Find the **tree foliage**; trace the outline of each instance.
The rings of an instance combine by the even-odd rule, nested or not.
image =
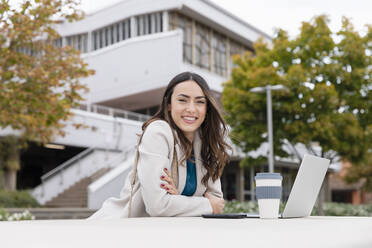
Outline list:
[[[60,37],[55,28],[56,24],[66,21],[76,21],[83,17],[83,13],[78,8],[79,2],[75,0],[39,0],[29,1],[25,0],[18,6],[12,6],[8,0],[0,0],[0,128],[10,127],[14,130],[19,130],[22,137],[26,139],[45,142],[49,141],[54,134],[62,134],[62,121],[66,120],[70,115],[69,109],[79,102],[87,88],[79,82],[79,79],[90,75],[94,72],[88,69],[86,63],[80,58],[80,52],[68,46],[63,47],[57,46],[56,42]]]
[[[16,186],[16,172],[20,167],[20,145],[26,145],[25,141],[48,142],[56,135],[64,135],[62,122],[67,120],[71,114],[69,110],[82,100],[82,95],[88,88],[78,80],[94,73],[80,57],[80,52],[68,46],[58,45],[59,35],[55,28],[57,24],[66,21],[70,22],[80,20],[84,15],[78,8],[79,0],[24,0],[17,6],[11,5],[9,0],[0,0],[0,128],[10,128],[19,132],[16,136],[0,137],[0,170],[4,169],[4,187],[9,190],[14,190]]]
[[[368,31],[364,36],[355,31],[350,21],[344,17],[342,21],[342,28],[336,33],[332,33],[328,25],[329,21],[326,16],[316,16],[309,22],[302,22],[300,34],[291,40],[285,30],[279,30],[270,45],[259,41],[255,43],[255,55],[247,53],[244,57],[235,57],[236,66],[232,72],[231,78],[224,86],[222,101],[227,114],[226,118],[232,129],[232,140],[247,153],[258,148],[261,144],[267,140],[266,99],[266,94],[249,92],[253,87],[281,84],[287,87],[287,91],[272,91],[273,112],[274,144],[275,155],[283,157],[290,156],[282,146],[288,142],[296,155],[295,144],[300,143],[306,145],[309,153],[328,158],[334,161],[338,159],[344,159],[356,164],[364,164],[371,168],[372,164],[367,162],[368,153],[371,149],[372,135],[372,26],[368,26]],[[252,162],[256,159],[248,156],[242,163],[247,165],[247,161]]]

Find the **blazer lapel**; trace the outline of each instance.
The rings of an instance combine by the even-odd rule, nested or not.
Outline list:
[[[186,160],[185,162],[181,164],[181,161],[184,155],[181,148],[179,144],[177,144],[175,145],[178,162],[178,183],[178,188],[177,188],[180,194],[181,194],[185,186],[186,181],[187,169],[186,164]]]
[[[195,131],[193,146],[194,150],[195,162],[196,168],[197,184],[197,188],[194,194],[194,195],[198,196],[203,195],[206,190],[206,188],[201,182],[201,181],[205,174],[205,170],[203,165],[200,153],[201,153],[201,145],[202,145],[200,137],[199,130],[196,133]]]

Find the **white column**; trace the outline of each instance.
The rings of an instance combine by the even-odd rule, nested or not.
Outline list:
[[[210,29],[210,71],[213,72],[214,72],[214,57],[213,42],[213,31],[214,30]]]
[[[167,32],[169,29],[169,16],[168,11],[163,11],[162,14],[162,30],[163,32]]]
[[[62,39],[62,47],[65,47],[67,45],[67,41],[65,36],[60,38]]]
[[[92,31],[90,31],[88,32],[87,43],[87,51],[88,53],[92,51],[93,51],[92,43],[93,45],[92,38]]]
[[[196,35],[196,27],[195,20],[192,20],[192,52],[191,50],[192,54],[192,64],[196,64],[196,48],[195,43],[196,37],[195,39]],[[185,33],[182,35],[186,35]]]
[[[274,161],[273,142],[273,136],[272,117],[272,109],[271,92],[271,88],[269,84],[266,89],[267,99],[267,111],[268,131],[269,151],[269,172],[272,173],[274,172]]]
[[[132,16],[130,19],[130,24],[131,38],[134,37],[138,36],[137,35],[137,29],[136,18]]]

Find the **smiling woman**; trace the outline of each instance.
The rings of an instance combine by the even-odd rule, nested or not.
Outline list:
[[[105,201],[101,209],[96,212],[90,219],[105,219],[152,216],[199,216],[203,214],[222,213],[224,206],[223,195],[221,189],[220,177],[228,158],[228,150],[232,148],[226,143],[227,129],[225,122],[206,82],[201,76],[190,72],[184,72],[174,77],[167,86],[158,112],[149,120],[142,125],[143,132],[140,138],[133,170],[128,176],[119,198],[111,198]]]

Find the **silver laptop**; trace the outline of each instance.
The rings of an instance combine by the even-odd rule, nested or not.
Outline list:
[[[310,216],[321,187],[328,168],[330,164],[330,160],[323,158],[318,157],[311,155],[305,155],[303,159],[298,172],[290,194],[284,210],[280,217],[283,218],[290,218],[303,217]],[[258,215],[251,214],[247,214],[247,217],[258,217]]]
[[[310,155],[305,155],[303,159],[298,172],[290,194],[283,213],[279,215],[279,218],[293,218],[310,216],[312,210],[321,187],[323,181],[330,163],[330,160]],[[201,215],[206,218],[260,218],[257,213],[231,213],[227,214],[217,214]]]

